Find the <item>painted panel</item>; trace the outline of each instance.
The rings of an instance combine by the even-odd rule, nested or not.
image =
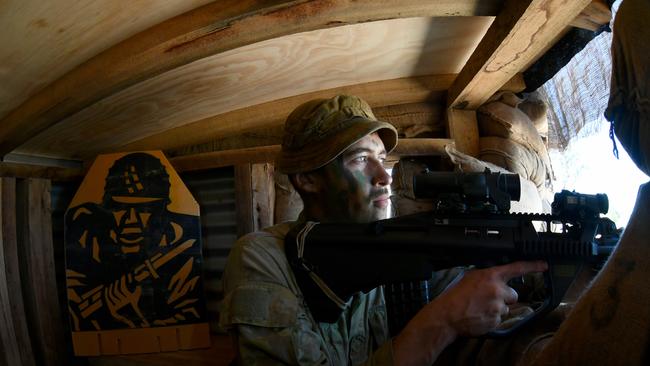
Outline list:
[[[66,275],[69,311],[75,355],[91,355],[153,352],[205,347],[210,345],[201,272],[202,263],[199,206],[163,154],[157,151],[101,155],[94,162],[70,204],[65,217]]]

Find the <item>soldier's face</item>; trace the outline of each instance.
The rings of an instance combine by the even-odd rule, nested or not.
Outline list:
[[[389,203],[389,189],[392,179],[383,166],[386,155],[384,144],[377,134],[374,133],[366,136],[346,150],[339,158],[325,166],[320,174],[322,178],[320,197],[323,210],[324,221],[368,222],[386,218],[388,213]]]
[[[115,243],[119,245],[122,253],[126,254],[139,252],[146,243],[146,239],[150,236],[152,229],[149,225],[152,221],[152,216],[155,220],[161,215],[164,209],[165,200],[158,198],[134,197],[128,197],[114,196],[111,208],[115,222],[115,230],[111,230],[110,234]]]

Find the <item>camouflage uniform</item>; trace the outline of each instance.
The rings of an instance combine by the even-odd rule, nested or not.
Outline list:
[[[336,323],[317,323],[310,314],[284,252],[284,238],[296,222],[277,225],[246,236],[237,241],[230,254],[223,279],[225,297],[220,324],[236,336],[240,362],[244,364],[355,365],[359,364],[374,365],[389,365],[393,364],[391,343],[389,338],[383,290],[379,287],[366,294],[357,294],[347,304],[345,310]]]

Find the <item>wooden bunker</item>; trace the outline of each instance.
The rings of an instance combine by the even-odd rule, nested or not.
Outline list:
[[[0,38],[0,324],[0,365],[61,365],[87,362],[72,353],[66,295],[64,249],[64,213],[92,162],[100,154],[153,150],[162,150],[199,203],[201,211],[206,302],[212,333],[211,349],[132,356],[88,358],[92,365],[171,364],[228,364],[234,355],[229,339],[217,328],[218,304],[222,296],[219,280],[229,247],[239,235],[286,220],[295,202],[285,179],[274,173],[273,160],[279,149],[284,119],[295,106],[310,99],[343,93],[357,95],[368,101],[379,118],[395,124],[401,135],[399,146],[388,159],[391,165],[404,156],[442,156],[448,144],[473,157],[479,153],[476,109],[498,91],[535,91],[544,75],[553,75],[554,45],[565,45],[578,32],[592,34],[611,19],[610,7],[600,0],[406,0],[344,0],[246,1],[178,0],[125,2],[11,1],[0,4],[0,22],[5,30]]]

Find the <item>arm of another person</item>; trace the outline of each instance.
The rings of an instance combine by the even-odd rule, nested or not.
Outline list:
[[[401,332],[392,340],[395,365],[431,365],[445,348],[459,336],[478,336],[496,328],[501,323],[501,317],[509,312],[509,305],[516,304],[518,296],[515,290],[508,286],[507,282],[511,279],[529,273],[546,271],[548,266],[545,262],[515,262],[506,265],[466,272],[462,279],[448,289],[433,301],[420,310]]]

